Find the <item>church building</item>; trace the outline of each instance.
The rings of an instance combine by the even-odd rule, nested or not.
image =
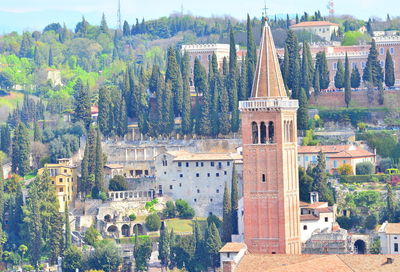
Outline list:
[[[296,112],[298,108],[298,101],[288,98],[281,73],[276,50],[269,25],[266,21],[263,29],[259,56],[254,78],[251,96],[248,101],[240,101],[239,108],[241,112],[242,126],[243,161],[243,195],[244,217],[244,241],[250,253],[273,254],[301,254],[300,227],[299,190],[297,152],[297,137]]]

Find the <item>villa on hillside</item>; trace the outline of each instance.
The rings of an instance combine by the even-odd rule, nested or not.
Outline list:
[[[332,34],[338,31],[340,25],[326,21],[308,21],[306,22],[301,22],[297,24],[293,25],[290,26],[291,29],[295,31],[305,31],[310,32],[320,37],[326,41],[330,41],[331,39]]]
[[[298,146],[298,162],[300,166],[306,169],[309,165],[313,166],[317,164],[318,153],[321,151],[325,155],[326,163],[326,171],[332,174],[337,174],[337,169],[344,164],[348,164],[352,166],[353,174],[355,174],[356,166],[358,163],[365,162],[371,162],[374,166],[376,162],[376,154],[373,153],[361,147],[352,145],[324,145],[320,146]]]

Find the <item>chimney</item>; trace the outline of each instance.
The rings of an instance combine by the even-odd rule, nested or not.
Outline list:
[[[319,196],[318,192],[310,192],[310,203],[312,204],[318,202],[319,202]]]

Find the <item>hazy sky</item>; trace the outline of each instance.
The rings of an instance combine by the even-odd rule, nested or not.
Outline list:
[[[132,23],[136,17],[150,19],[168,15],[175,11],[180,11],[183,6],[184,13],[189,12],[194,15],[210,16],[215,15],[230,15],[239,19],[244,19],[247,13],[253,16],[261,16],[262,8],[264,5],[264,0],[152,0],[121,0],[122,19]],[[71,18],[67,18],[71,13],[92,16],[105,13],[110,26],[115,26],[118,0],[0,0],[0,12],[9,14],[14,12],[18,19],[21,17],[21,13],[36,14],[40,14],[44,12],[54,11],[60,22],[68,22]],[[350,14],[364,19],[372,16],[376,16],[384,18],[388,12],[400,12],[400,4],[398,0],[335,0],[335,9],[337,14]],[[319,9],[325,16],[328,12],[326,7],[328,0],[281,0],[277,1],[266,1],[269,8],[268,14],[278,14],[287,13],[291,14],[307,12],[311,13]],[[35,25],[35,17],[28,16],[27,25]],[[0,26],[5,24],[4,20],[9,20],[0,15]],[[36,18],[39,22],[45,18]],[[91,22],[96,24],[99,22]]]

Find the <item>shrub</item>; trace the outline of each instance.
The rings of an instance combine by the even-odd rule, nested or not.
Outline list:
[[[190,207],[188,203],[185,201],[181,199],[180,199],[175,202],[176,208],[178,215],[180,218],[191,219],[194,217],[195,213],[194,209]]]
[[[176,210],[175,205],[173,201],[168,201],[167,200],[165,209],[163,211],[163,217],[166,218],[174,218],[176,215]]]
[[[155,213],[146,217],[145,222],[146,226],[149,231],[158,231],[160,229],[161,225],[160,217],[156,214]]]
[[[351,165],[349,164],[344,164],[337,168],[339,174],[342,175],[352,175],[353,173],[353,169]]]
[[[379,163],[379,167],[381,172],[385,172],[387,169],[392,168],[392,160],[389,158],[386,158],[382,159]]]
[[[108,199],[107,193],[103,192],[100,192],[99,196],[99,200],[100,199],[103,201],[107,200],[107,197]]]
[[[344,176],[340,176],[340,182],[342,183],[346,183],[351,184],[355,183],[374,182],[386,182],[390,177],[390,175],[376,174],[374,175],[354,175]]]
[[[341,217],[337,217],[337,222],[341,228],[348,230],[349,230],[353,227],[353,223],[351,219],[349,217],[343,216],[339,216]]]
[[[358,163],[356,166],[356,174],[359,175],[369,175],[373,174],[374,171],[373,170],[374,167],[372,163],[370,162],[361,162],[363,163]]]
[[[222,224],[222,222],[216,215],[212,214],[207,217],[207,223],[210,227],[211,223],[214,223],[217,228],[220,228]]]
[[[136,219],[136,215],[133,213],[129,215],[130,222],[131,221],[135,221]]]
[[[373,230],[376,226],[378,224],[378,220],[376,215],[374,214],[370,214],[372,215],[368,215],[365,220],[365,227],[370,230]]]
[[[150,212],[155,212],[155,210],[154,205],[158,203],[158,199],[156,198],[148,202],[146,202],[145,207],[146,210]]]
[[[117,175],[110,179],[109,184],[109,190],[112,191],[124,191],[128,190],[128,185],[126,181],[125,177],[124,177],[120,175]]]
[[[97,230],[97,229],[92,226],[91,227],[87,229],[87,230],[84,234],[83,240],[88,244],[92,246],[96,245],[95,244],[99,239],[100,234]]]

